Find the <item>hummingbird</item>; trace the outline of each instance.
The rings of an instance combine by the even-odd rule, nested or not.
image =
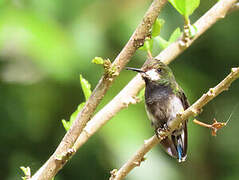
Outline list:
[[[159,138],[159,131],[168,129],[168,123],[175,118],[177,114],[182,112],[189,107],[189,103],[182,88],[178,85],[173,74],[172,70],[166,65],[162,62],[156,59],[152,59],[145,68],[141,69],[133,68],[125,68],[128,70],[132,70],[140,73],[145,82],[145,107],[148,117],[151,121],[151,125],[155,128],[155,133]],[[172,132],[172,134],[167,137],[160,142],[164,150],[171,156],[179,160],[177,162],[182,162],[186,160],[187,154],[187,121],[182,122],[178,128]]]

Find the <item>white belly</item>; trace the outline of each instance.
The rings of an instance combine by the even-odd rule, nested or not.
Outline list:
[[[169,105],[171,108],[170,116],[172,120],[173,119],[177,117],[175,116],[179,113],[180,113],[184,111],[183,105],[180,99],[175,95],[171,96],[171,97],[169,101]]]

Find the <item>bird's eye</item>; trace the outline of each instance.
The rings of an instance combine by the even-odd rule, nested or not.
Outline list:
[[[158,68],[157,71],[159,73],[163,70],[160,68]]]

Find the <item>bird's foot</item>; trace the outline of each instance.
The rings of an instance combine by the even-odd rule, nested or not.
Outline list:
[[[169,133],[170,129],[167,124],[166,122],[163,127],[158,127],[160,128],[155,129],[155,133],[159,139],[165,139],[167,137],[167,133],[168,131]]]

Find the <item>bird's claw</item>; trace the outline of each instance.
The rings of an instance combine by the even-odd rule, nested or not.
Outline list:
[[[170,131],[170,129],[167,124],[166,122],[163,127],[158,127],[160,128],[155,129],[155,133],[159,139],[165,139],[167,137],[166,133]]]

